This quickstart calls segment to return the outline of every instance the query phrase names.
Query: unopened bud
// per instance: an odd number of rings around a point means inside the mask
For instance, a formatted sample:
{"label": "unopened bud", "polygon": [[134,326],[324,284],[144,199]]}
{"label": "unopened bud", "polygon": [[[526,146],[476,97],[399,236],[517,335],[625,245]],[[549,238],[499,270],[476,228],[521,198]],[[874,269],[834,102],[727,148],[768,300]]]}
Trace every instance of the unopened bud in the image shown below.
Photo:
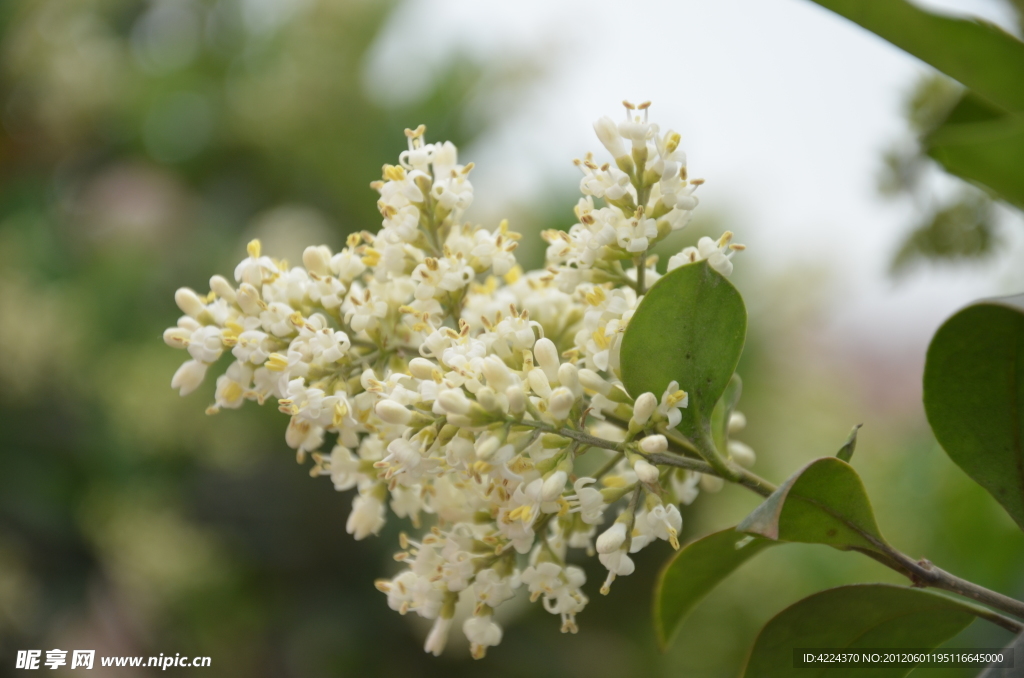
{"label": "unopened bud", "polygon": [[536,357],[537,363],[543,370],[545,375],[550,383],[556,381],[558,377],[558,371],[560,362],[556,346],[550,339],[545,338],[541,338],[534,344],[534,353]]}
{"label": "unopened bud", "polygon": [[572,363],[564,363],[559,366],[558,371],[558,378],[561,385],[569,389],[577,397],[583,395],[583,391],[578,374],[578,369]]}
{"label": "unopened bud", "polygon": [[402,405],[390,399],[384,399],[377,403],[374,408],[375,413],[384,421],[391,424],[400,425],[406,425],[411,421],[413,413],[408,409]]}
{"label": "unopened bud", "polygon": [[543,481],[541,495],[542,501],[549,502],[555,501],[562,493],[568,478],[566,471],[556,471]]}
{"label": "unopened bud", "polygon": [[596,548],[599,553],[610,553],[619,549],[625,541],[627,525],[622,522],[616,522],[596,539]]}
{"label": "unopened bud", "polygon": [[645,426],[650,419],[657,407],[658,401],[653,393],[647,392],[640,395],[636,400],[633,412],[633,419],[640,427]]}
{"label": "unopened bud", "polygon": [[450,414],[466,415],[470,413],[471,403],[466,397],[461,389],[449,389],[439,392],[437,398],[438,402],[445,411]]}
{"label": "unopened bud", "polygon": [[651,454],[656,454],[665,452],[668,448],[667,438],[663,435],[657,434],[643,438],[639,443],[640,449],[646,453]]}
{"label": "unopened bud", "polygon": [[660,474],[657,468],[645,460],[639,459],[634,463],[633,468],[636,473],[639,480],[646,484],[652,485],[657,483]]}
{"label": "unopened bud", "polygon": [[414,378],[422,380],[428,380],[432,379],[433,373],[437,368],[433,362],[423,358],[413,358],[409,363],[409,371]]}
{"label": "unopened bud", "polygon": [[562,421],[568,417],[576,399],[573,393],[567,387],[559,387],[553,391],[549,400],[549,411],[554,418]]}
{"label": "unopened bud", "polygon": [[595,372],[589,369],[585,368],[578,370],[578,375],[579,381],[583,387],[601,394],[607,396],[612,389],[612,385]]}
{"label": "unopened bud", "polygon": [[219,275],[214,275],[210,280],[210,289],[218,296],[230,302],[236,301],[236,292],[227,279]]}
{"label": "unopened bud", "polygon": [[186,348],[188,341],[192,334],[190,330],[178,327],[175,327],[166,329],[163,335],[163,339],[168,346],[175,348]]}
{"label": "unopened bud", "polygon": [[192,289],[182,287],[178,289],[175,294],[175,301],[179,308],[186,314],[194,318],[198,318],[201,313],[205,310],[205,305],[199,297]]}
{"label": "unopened bud", "polygon": [[329,248],[325,245],[319,246],[309,246],[304,250],[302,258],[305,268],[310,272],[318,275],[327,276],[331,274],[330,261],[332,256]]}
{"label": "unopened bud", "polygon": [[709,493],[714,493],[720,491],[724,486],[724,480],[720,477],[707,474],[702,474],[700,480],[700,488]]}
{"label": "unopened bud", "polygon": [[756,455],[754,451],[751,447],[740,441],[730,440],[728,443],[728,450],[731,457],[740,465],[748,468],[753,466],[756,461]]}

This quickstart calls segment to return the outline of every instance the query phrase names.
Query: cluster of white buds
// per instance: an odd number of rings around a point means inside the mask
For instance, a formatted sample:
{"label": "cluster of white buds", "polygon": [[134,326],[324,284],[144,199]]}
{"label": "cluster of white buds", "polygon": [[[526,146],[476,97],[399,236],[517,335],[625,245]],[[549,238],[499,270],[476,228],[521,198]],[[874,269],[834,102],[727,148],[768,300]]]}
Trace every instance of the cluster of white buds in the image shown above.
{"label": "cluster of white buds", "polygon": [[[584,198],[576,208],[580,221],[566,232],[549,233],[548,268],[524,274],[513,255],[519,238],[504,222],[493,231],[461,221],[474,195],[468,178],[472,165],[460,165],[452,143],[424,143],[424,127],[407,131],[409,147],[373,186],[380,194],[381,230],[351,234],[340,253],[319,245],[305,249],[301,267],[267,257],[256,240],[234,272],[237,287],[221,276],[212,277],[208,295],[181,288],[174,297],[185,315],[163,335],[167,343],[191,354],[171,380],[183,396],[199,387],[209,367],[229,351],[234,360],[218,378],[211,413],[273,398],[290,420],[285,437],[301,461],[312,456],[312,475],[329,476],[338,490],[357,489],[346,529],[358,540],[381,531],[389,510],[421,532],[416,538],[401,535],[401,573],[376,583],[393,609],[435,620],[424,649],[438,655],[444,648],[460,597],[473,603],[473,614],[461,625],[476,658],[503,637],[492,612],[522,586],[551,613],[559,615],[563,632],[576,632],[576,616],[587,605],[584,571],[568,563],[571,549],[592,556],[596,552],[609,573],[603,594],[614,578],[633,572],[631,555],[658,538],[677,547],[682,520],[677,504],[693,502],[701,475],[650,463],[646,457],[667,451],[688,396],[674,381],[664,393],[628,395],[619,380],[618,355],[621,335],[646,288],[658,275],[646,251],[671,231],[683,227],[696,204],[677,133],[661,134],[645,120],[630,117],[618,126],[605,117],[594,127],[614,157],[615,167],[582,160]],[[687,259],[704,258],[724,274],[731,268],[727,235],[715,247],[682,252]],[[623,504],[611,528],[596,534],[614,504]]]}

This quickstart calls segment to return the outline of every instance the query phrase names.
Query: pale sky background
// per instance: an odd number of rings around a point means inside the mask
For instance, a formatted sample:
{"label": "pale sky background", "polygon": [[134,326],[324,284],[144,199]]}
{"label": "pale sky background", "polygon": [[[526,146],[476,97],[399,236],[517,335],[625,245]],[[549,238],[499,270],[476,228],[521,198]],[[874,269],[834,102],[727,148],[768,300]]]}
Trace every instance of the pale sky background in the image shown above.
{"label": "pale sky background", "polygon": [[[613,2],[609,0],[520,0],[502,3],[474,0],[411,0],[394,17],[367,73],[367,82],[383,83],[381,97],[412,96],[431,68],[455,52],[541,62],[545,75],[522,97],[481,102],[511,111],[504,126],[462,156],[477,163],[475,216],[486,223],[504,203],[540,193],[546,184],[578,181],[571,160],[591,150],[603,156],[590,124],[602,115],[622,116],[621,100],[653,100],[652,120],[681,132],[691,175],[708,179],[700,192],[701,208],[722,215],[748,249],[735,263],[775,273],[791,268],[828,268],[833,298],[827,320],[828,332],[863,343],[883,343],[922,356],[928,340],[943,319],[973,299],[1024,289],[1024,277],[1013,271],[1024,253],[1020,217],[1005,209],[1011,252],[982,267],[920,271],[897,283],[886,277],[886,268],[913,215],[908,204],[881,199],[875,187],[883,149],[907,135],[901,109],[906,91],[928,66],[858,27],[806,0],[697,0]],[[922,3],[945,11],[979,15],[1006,25],[1002,4],[990,0],[947,0]],[[952,184],[936,177],[939,195]],[[565,205],[566,227],[572,224],[571,205]],[[500,206],[485,213],[480,205]]]}

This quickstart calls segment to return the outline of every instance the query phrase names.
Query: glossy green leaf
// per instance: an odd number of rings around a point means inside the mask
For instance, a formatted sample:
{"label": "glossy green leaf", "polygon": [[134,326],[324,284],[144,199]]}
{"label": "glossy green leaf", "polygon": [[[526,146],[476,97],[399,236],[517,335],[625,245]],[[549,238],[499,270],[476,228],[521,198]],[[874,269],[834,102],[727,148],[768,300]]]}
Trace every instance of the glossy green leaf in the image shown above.
{"label": "glossy green leaf", "polygon": [[746,535],[731,528],[713,533],[684,545],[665,566],[660,573],[654,591],[654,624],[659,646],[663,649],[667,646],[687,615],[714,587],[744,563],[765,548],[776,543],[771,541]]}
{"label": "glossy green leaf", "polygon": [[819,4],[856,23],[960,82],[989,102],[1008,111],[1024,111],[1024,44],[995,25],[979,20],[962,19],[932,14],[904,0],[814,0]]}
{"label": "glossy green leaf", "polygon": [[678,428],[691,439],[710,435],[710,418],[713,410],[733,375],[743,347],[746,329],[746,310],[740,294],[733,285],[704,261],[682,266],[665,275],[650,288],[629,322],[623,337],[620,355],[621,379],[632,397],[649,391],[660,397],[673,379],[689,396],[688,407],[682,410],[683,418]]}
{"label": "glossy green leaf", "polygon": [[883,664],[870,668],[848,664],[832,664],[815,668],[794,667],[794,648],[910,648],[933,649],[965,629],[975,618],[972,608],[955,600],[921,590],[881,584],[868,584],[838,587],[815,594],[796,603],[775,616],[761,631],[750,654],[743,675],[750,678],[828,677],[873,678],[901,678],[914,668],[909,664]]}
{"label": "glossy green leaf", "polygon": [[858,432],[862,425],[860,424],[854,426],[844,444],[836,454],[837,458],[845,462],[849,463],[855,450],[856,446]]}
{"label": "glossy green leaf", "polygon": [[938,441],[953,461],[994,496],[1020,526],[1024,528],[1024,379],[1024,295],[1006,298],[987,300],[965,308],[946,321],[934,336],[927,353],[924,377],[924,401],[927,417]]}
{"label": "glossy green leaf", "polygon": [[[928,154],[942,164],[946,170],[965,179],[984,186],[1014,205],[1024,208],[1024,119],[1019,116],[1008,116],[994,120],[944,125],[925,139]],[[1024,91],[1024,84],[1019,88]]]}
{"label": "glossy green leaf", "polygon": [[885,543],[880,533],[862,481],[851,465],[835,457],[824,457],[811,462],[791,477],[739,524],[737,530],[774,540],[826,544],[842,550],[854,549],[881,553]]}

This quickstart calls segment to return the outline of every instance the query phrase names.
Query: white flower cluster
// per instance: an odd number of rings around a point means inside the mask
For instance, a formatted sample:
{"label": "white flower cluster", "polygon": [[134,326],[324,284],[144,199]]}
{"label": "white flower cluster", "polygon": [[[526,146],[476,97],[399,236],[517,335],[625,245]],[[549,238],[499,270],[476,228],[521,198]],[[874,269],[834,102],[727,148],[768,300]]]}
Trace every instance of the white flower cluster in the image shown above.
{"label": "white flower cluster", "polygon": [[[492,611],[522,586],[572,633],[586,603],[584,571],[566,562],[570,548],[597,555],[608,571],[603,594],[614,579],[634,571],[630,555],[659,538],[677,547],[682,520],[677,504],[694,500],[700,475],[650,464],[646,456],[665,452],[688,398],[674,381],[664,393],[627,395],[617,376],[620,336],[648,284],[658,277],[646,250],[671,231],[683,227],[696,204],[677,133],[663,134],[627,106],[627,120],[617,125],[605,117],[595,125],[599,137],[615,158],[616,167],[582,160],[584,197],[576,209],[580,221],[567,232],[548,232],[548,268],[524,274],[513,255],[519,238],[504,222],[494,232],[461,221],[473,197],[469,165],[460,165],[452,143],[424,143],[424,127],[408,131],[409,147],[373,186],[380,194],[381,230],[350,235],[344,250],[333,254],[325,245],[305,249],[301,268],[264,256],[256,240],[233,274],[238,287],[215,275],[206,296],[181,288],[174,298],[185,315],[163,335],[167,343],[191,354],[171,380],[183,396],[198,388],[210,366],[229,350],[234,360],[217,380],[212,412],[270,398],[291,418],[285,438],[301,460],[313,456],[313,475],[329,475],[337,490],[357,489],[346,529],[358,540],[381,531],[388,508],[416,528],[429,524],[415,540],[402,533],[398,560],[406,566],[396,577],[376,583],[394,610],[436,620],[424,648],[437,655],[443,650],[459,598],[473,602],[473,613],[462,626],[475,658],[500,641],[502,634]],[[724,274],[731,270],[729,235],[673,256],[673,265],[702,258]],[[593,540],[610,507],[622,503],[612,525]],[[592,471],[578,477],[577,466]]]}

